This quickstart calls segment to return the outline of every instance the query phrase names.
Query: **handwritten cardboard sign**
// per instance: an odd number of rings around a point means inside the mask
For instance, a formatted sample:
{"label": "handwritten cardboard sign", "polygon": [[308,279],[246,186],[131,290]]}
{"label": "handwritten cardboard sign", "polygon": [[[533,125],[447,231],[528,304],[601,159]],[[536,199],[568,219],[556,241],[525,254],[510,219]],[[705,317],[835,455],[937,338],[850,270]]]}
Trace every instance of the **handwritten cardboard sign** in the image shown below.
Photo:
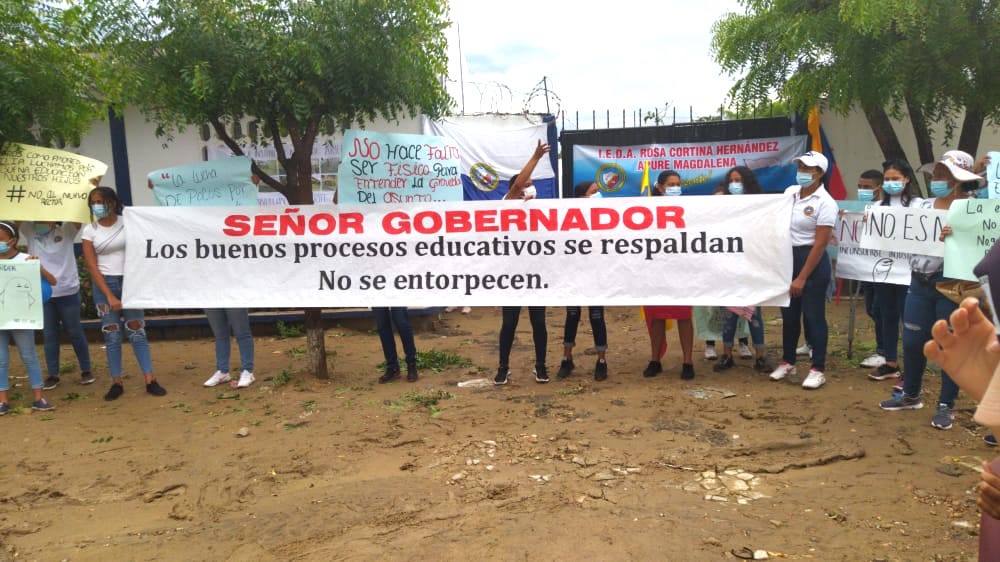
{"label": "handwritten cardboard sign", "polygon": [[990,162],[987,167],[985,176],[988,183],[988,198],[993,199],[1000,199],[1000,152],[996,151],[991,151],[986,154],[990,157]]}
{"label": "handwritten cardboard sign", "polygon": [[94,186],[90,179],[102,177],[107,170],[107,165],[94,159],[55,149],[12,143],[7,143],[0,157],[0,205],[4,220],[59,221],[85,223],[91,220],[86,197]]}
{"label": "handwritten cardboard sign", "polygon": [[946,222],[946,212],[942,210],[907,207],[889,207],[876,205],[867,209],[867,217],[863,224],[859,244],[863,248],[907,253],[939,257],[944,255],[944,243],[940,241],[940,234]]}
{"label": "handwritten cardboard sign", "polygon": [[979,262],[995,243],[1000,232],[1000,201],[988,199],[965,199],[953,202],[947,214],[947,223],[952,229],[951,235],[945,238],[944,275],[951,278],[978,281],[977,277],[973,274],[973,267]]}
{"label": "handwritten cardboard sign", "polygon": [[0,260],[0,330],[35,330],[43,328],[43,305],[41,285],[40,262],[36,260],[22,261]]}
{"label": "handwritten cardboard sign", "polygon": [[344,152],[338,174],[339,203],[343,205],[374,204],[404,205],[408,203],[463,200],[463,189],[461,175],[460,151],[456,143],[443,137],[408,134],[391,134],[360,130],[347,130],[343,141]]}
{"label": "handwritten cardboard sign", "polygon": [[899,285],[910,285],[911,273],[908,253],[867,249],[860,246],[859,242],[865,223],[864,209],[868,204],[857,201],[839,201],[838,204],[844,212],[840,213],[834,232],[834,238],[837,242],[838,256],[836,275],[840,278],[871,282],[889,283]]}
{"label": "handwritten cardboard sign", "polygon": [[251,180],[251,160],[245,156],[240,156],[179,166],[153,171],[147,176],[151,183],[156,204],[162,206],[256,206],[258,199],[258,188]]}

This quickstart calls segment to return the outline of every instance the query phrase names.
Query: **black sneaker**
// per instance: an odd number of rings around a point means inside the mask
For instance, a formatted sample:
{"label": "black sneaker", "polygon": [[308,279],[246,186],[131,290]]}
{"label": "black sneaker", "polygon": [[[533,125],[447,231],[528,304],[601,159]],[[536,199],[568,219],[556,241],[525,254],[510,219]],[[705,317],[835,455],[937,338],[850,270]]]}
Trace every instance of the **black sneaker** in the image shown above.
{"label": "black sneaker", "polygon": [[753,367],[755,371],[765,373],[769,373],[774,370],[774,367],[768,362],[766,358],[762,357],[759,357],[755,359]]}
{"label": "black sneaker", "polygon": [[90,371],[83,371],[81,374],[80,384],[84,385],[88,385],[93,383],[96,379]]}
{"label": "black sneaker", "polygon": [[[719,372],[733,368],[735,365],[734,360],[731,354],[725,354],[720,357],[718,361],[713,367],[713,371]],[[692,370],[692,378],[693,376],[693,368]]]}
{"label": "black sneaker", "polygon": [[868,378],[872,380],[879,381],[899,378],[901,374],[898,366],[890,366],[887,364],[883,364],[869,373]]}
{"label": "black sneaker", "polygon": [[164,388],[160,386],[156,380],[154,380],[146,385],[146,392],[151,395],[156,396],[164,396],[168,393]]}
{"label": "black sneaker", "polygon": [[983,437],[984,442],[988,445],[991,446],[997,446],[997,441],[996,437],[992,434],[988,434]]}
{"label": "black sneaker", "polygon": [[112,401],[118,399],[123,393],[123,388],[122,384],[118,383],[114,383],[105,395],[104,398],[107,401]]}
{"label": "black sneaker", "polygon": [[602,359],[598,359],[595,366],[594,375],[594,381],[603,381],[607,379],[608,373],[608,367],[606,361]]}
{"label": "black sneaker", "polygon": [[569,358],[563,358],[561,362],[560,366],[557,372],[557,379],[564,379],[568,377],[571,373],[575,367],[574,362]]}
{"label": "black sneaker", "polygon": [[683,363],[680,376],[682,380],[690,380],[695,378],[695,372],[692,364],[688,363]]}
{"label": "black sneaker", "polygon": [[43,398],[41,398],[33,402],[32,406],[32,410],[37,411],[50,411],[55,409],[56,407]]}
{"label": "black sneaker", "polygon": [[550,382],[546,367],[543,365],[536,365],[534,372],[534,377],[537,383],[541,383],[542,384]]}
{"label": "black sneaker", "polygon": [[48,376],[44,382],[43,387],[44,390],[50,390],[58,387],[61,379],[57,376]]}
{"label": "black sneaker", "polygon": [[657,374],[662,372],[662,364],[658,361],[650,361],[647,366],[642,373],[643,377],[655,377]]}
{"label": "black sneaker", "polygon": [[407,374],[406,378],[407,382],[416,382],[418,379],[418,373],[416,363],[407,363]]}
{"label": "black sneaker", "polygon": [[511,380],[510,375],[510,371],[508,367],[499,367],[497,373],[494,379],[494,385],[504,385],[509,384]]}
{"label": "black sneaker", "polygon": [[401,375],[400,369],[397,367],[387,367],[383,375],[378,378],[378,383],[382,384],[387,383],[396,379],[400,377]]}

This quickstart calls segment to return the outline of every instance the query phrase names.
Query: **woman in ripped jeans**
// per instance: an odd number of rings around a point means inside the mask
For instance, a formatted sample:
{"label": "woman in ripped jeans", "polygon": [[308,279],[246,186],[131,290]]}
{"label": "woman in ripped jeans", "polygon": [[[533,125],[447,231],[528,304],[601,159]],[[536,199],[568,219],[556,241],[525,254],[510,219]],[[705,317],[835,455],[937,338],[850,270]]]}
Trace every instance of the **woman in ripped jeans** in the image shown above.
{"label": "woman in ripped jeans", "polygon": [[94,222],[85,226],[81,234],[84,258],[93,283],[94,304],[101,319],[102,333],[105,341],[109,372],[113,383],[104,398],[109,401],[119,398],[124,392],[122,381],[122,336],[123,330],[130,343],[145,380],[146,392],[155,396],[164,396],[167,392],[155,381],[145,327],[143,310],[123,309],[121,301],[125,258],[125,241],[123,208],[115,192],[109,187],[98,187],[89,192],[88,201]]}

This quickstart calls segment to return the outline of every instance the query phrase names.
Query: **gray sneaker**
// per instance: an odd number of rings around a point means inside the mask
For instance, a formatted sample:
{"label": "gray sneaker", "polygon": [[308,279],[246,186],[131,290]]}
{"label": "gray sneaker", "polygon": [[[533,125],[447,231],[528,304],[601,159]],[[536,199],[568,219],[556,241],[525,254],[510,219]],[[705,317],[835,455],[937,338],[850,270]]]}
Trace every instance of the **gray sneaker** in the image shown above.
{"label": "gray sneaker", "polygon": [[0,416],[5,415],[9,413],[11,408],[10,407],[8,403],[4,402],[0,404]]}
{"label": "gray sneaker", "polygon": [[937,407],[936,413],[932,419],[931,424],[932,427],[943,430],[949,430],[953,427],[954,414],[952,409],[947,404],[939,403]]}
{"label": "gray sneaker", "polygon": [[904,395],[891,398],[880,403],[880,408],[887,411],[914,410],[923,408],[922,402],[919,397],[914,398]]}

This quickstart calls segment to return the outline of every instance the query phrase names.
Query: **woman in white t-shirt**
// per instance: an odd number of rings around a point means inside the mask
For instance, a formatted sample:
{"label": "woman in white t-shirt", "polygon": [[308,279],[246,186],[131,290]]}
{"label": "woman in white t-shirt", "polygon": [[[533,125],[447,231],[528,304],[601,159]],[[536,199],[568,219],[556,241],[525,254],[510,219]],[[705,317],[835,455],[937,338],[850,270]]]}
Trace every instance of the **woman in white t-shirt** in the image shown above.
{"label": "woman in white t-shirt", "polygon": [[[54,409],[53,405],[46,401],[43,396],[43,384],[40,361],[35,350],[35,331],[30,329],[0,330],[0,416],[7,414],[11,409],[8,400],[10,354],[9,341],[13,340],[26,370],[33,393],[32,409],[38,411],[48,411]],[[5,310],[20,309],[28,312],[32,306],[39,306],[40,303],[32,302],[32,298],[23,279],[15,278],[4,286],[0,286],[0,304]],[[19,252],[18,247],[18,233],[14,222],[0,222],[0,261],[5,260],[20,262],[38,258]],[[41,266],[42,277],[52,285],[56,284],[56,278]]]}
{"label": "woman in white t-shirt", "polygon": [[88,200],[95,221],[85,226],[82,233],[84,258],[93,283],[94,304],[101,319],[102,331],[105,341],[109,372],[113,383],[104,397],[108,401],[118,399],[123,394],[122,375],[122,330],[124,329],[145,379],[147,393],[156,396],[163,396],[167,393],[154,378],[150,352],[146,336],[143,310],[123,309],[121,300],[125,265],[125,244],[124,219],[121,215],[123,208],[115,192],[109,187],[97,187],[90,192]]}
{"label": "woman in white t-shirt", "polygon": [[825,316],[826,290],[831,278],[831,266],[826,247],[831,238],[838,212],[837,204],[825,189],[823,181],[828,165],[828,159],[820,152],[810,151],[795,160],[798,166],[796,177],[797,184],[786,189],[785,194],[794,197],[793,213],[791,220],[791,240],[793,248],[793,279],[789,289],[791,299],[789,306],[781,309],[783,322],[782,335],[783,361],[770,375],[771,380],[777,381],[795,373],[796,349],[803,323],[806,331],[806,340],[812,347],[812,365],[807,376],[802,383],[803,388],[816,389],[826,383],[824,371],[829,328]]}
{"label": "woman in white t-shirt", "polygon": [[44,303],[44,349],[47,371],[44,389],[55,389],[60,382],[60,325],[67,334],[74,350],[81,373],[80,384],[90,384],[94,382],[88,345],[81,322],[81,298],[79,274],[74,248],[75,239],[81,228],[80,223],[62,222],[35,222],[25,224],[28,253],[39,258],[43,266],[55,276],[57,282],[53,287],[51,298]]}

